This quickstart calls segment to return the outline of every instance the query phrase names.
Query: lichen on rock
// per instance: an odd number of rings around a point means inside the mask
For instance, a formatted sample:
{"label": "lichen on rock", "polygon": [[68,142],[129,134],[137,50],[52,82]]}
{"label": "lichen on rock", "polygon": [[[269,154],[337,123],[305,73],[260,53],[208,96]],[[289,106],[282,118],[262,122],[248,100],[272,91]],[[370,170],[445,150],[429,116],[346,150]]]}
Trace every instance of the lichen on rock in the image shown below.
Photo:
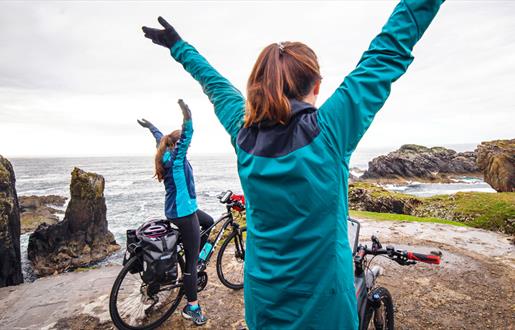
{"label": "lichen on rock", "polygon": [[37,275],[42,276],[50,275],[90,264],[101,260],[120,248],[116,242],[113,235],[108,229],[104,191],[105,181],[103,177],[97,174],[85,172],[78,168],[73,168],[70,189],[71,198],[68,204],[63,221],[53,225],[41,224],[31,235],[29,239],[28,256],[32,262]]}
{"label": "lichen on rock", "polygon": [[493,187],[497,192],[515,192],[515,139],[509,140],[499,140],[483,142],[476,149],[478,167],[483,171],[485,181]]}

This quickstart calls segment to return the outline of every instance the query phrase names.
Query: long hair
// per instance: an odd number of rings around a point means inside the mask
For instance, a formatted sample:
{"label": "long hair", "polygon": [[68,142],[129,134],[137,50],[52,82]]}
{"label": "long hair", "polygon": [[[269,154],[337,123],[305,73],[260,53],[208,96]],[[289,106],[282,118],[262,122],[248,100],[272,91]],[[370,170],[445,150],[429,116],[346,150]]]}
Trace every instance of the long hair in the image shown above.
{"label": "long hair", "polygon": [[253,68],[247,83],[247,98],[245,120],[245,127],[265,121],[271,124],[285,124],[290,120],[291,112],[290,99],[302,100],[303,97],[307,96],[317,81],[321,80],[320,69],[316,55],[312,49],[300,42],[284,42],[279,44],[275,43],[268,46],[261,52]]}
{"label": "long hair", "polygon": [[173,149],[175,146],[181,135],[181,130],[176,130],[171,133],[162,137],[157,148],[155,159],[155,172],[154,177],[156,177],[160,183],[163,181],[165,173],[165,169],[163,165],[162,159],[163,155],[168,148]]}

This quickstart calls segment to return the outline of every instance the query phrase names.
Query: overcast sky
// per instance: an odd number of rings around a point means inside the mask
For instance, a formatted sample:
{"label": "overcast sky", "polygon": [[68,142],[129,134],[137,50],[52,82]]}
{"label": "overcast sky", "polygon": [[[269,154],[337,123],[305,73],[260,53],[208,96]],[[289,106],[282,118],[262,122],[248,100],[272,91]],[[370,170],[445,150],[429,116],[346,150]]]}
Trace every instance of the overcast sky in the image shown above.
{"label": "overcast sky", "polygon": [[[230,141],[213,114],[213,108],[197,83],[170,57],[169,52],[144,38],[139,27],[143,25],[158,27],[157,16],[162,15],[222,73],[244,92],[247,77],[260,50],[269,43],[287,40],[302,41],[312,47],[319,57],[324,78],[319,103],[323,102],[354,67],[371,40],[381,28],[398,1],[289,2],[144,2],[2,2],[0,7],[0,153],[7,157],[26,156],[146,155],[154,153],[154,144],[149,133],[137,125],[136,118],[145,117],[166,133],[180,126],[181,118],[176,100],[183,97],[193,111],[195,131],[191,152],[199,154],[209,152],[231,153]],[[515,1],[458,1],[448,0],[414,51],[415,60],[407,72],[393,87],[392,93],[358,148],[395,147],[405,143],[416,143],[433,146],[461,143],[477,143],[485,140],[514,137],[515,105]]]}

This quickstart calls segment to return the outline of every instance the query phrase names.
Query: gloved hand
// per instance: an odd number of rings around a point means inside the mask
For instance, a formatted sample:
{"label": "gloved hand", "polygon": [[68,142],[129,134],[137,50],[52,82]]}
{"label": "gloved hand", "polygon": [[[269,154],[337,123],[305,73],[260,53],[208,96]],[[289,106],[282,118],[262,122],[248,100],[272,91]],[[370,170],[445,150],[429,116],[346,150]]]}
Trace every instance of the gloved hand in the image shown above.
{"label": "gloved hand", "polygon": [[187,104],[186,105],[182,99],[179,99],[178,102],[182,111],[183,117],[183,121],[186,121],[191,120],[191,112]]}
{"label": "gloved hand", "polygon": [[149,128],[153,126],[153,124],[145,119],[141,119],[141,120],[138,119],[137,121],[141,126],[145,128]]}
{"label": "gloved hand", "polygon": [[169,49],[178,41],[182,39],[181,38],[176,31],[165,19],[160,16],[157,21],[165,28],[163,30],[159,29],[151,28],[144,26],[142,29],[145,37],[151,39],[153,43],[160,45]]}

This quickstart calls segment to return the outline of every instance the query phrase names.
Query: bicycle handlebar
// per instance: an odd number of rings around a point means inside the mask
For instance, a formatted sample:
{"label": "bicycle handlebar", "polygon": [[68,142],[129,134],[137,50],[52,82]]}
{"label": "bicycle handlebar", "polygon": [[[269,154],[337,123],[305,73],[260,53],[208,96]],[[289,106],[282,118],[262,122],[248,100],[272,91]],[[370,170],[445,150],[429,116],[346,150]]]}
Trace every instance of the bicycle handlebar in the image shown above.
{"label": "bicycle handlebar", "polygon": [[430,255],[400,250],[396,250],[393,246],[389,246],[385,249],[369,249],[363,246],[360,253],[362,256],[367,255],[387,255],[391,259],[402,265],[409,265],[414,264],[417,262],[422,262],[430,264],[440,264],[441,260],[440,256],[434,255]]}
{"label": "bicycle handlebar", "polygon": [[410,260],[418,261],[431,264],[440,264],[441,260],[439,256],[433,255],[427,255],[419,253],[409,252],[407,252],[407,259]]}

